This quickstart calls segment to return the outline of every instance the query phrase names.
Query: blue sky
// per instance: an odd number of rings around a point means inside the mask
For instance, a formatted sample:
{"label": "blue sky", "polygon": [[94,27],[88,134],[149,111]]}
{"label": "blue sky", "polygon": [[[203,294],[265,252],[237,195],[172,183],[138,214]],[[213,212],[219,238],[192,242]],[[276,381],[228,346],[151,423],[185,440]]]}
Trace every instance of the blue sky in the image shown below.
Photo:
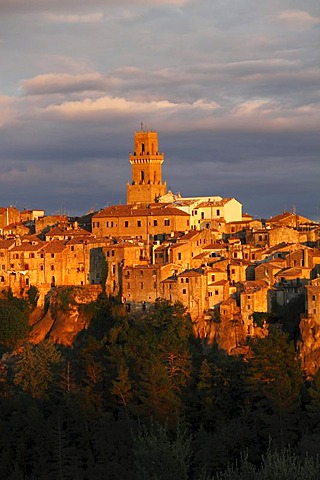
{"label": "blue sky", "polygon": [[238,198],[245,211],[256,216],[269,216],[294,208],[297,212],[315,219],[320,219],[320,157],[320,2],[287,0],[89,0],[0,0],[0,206],[14,204],[19,208],[44,208],[47,214],[62,210],[76,215],[111,203],[126,202],[126,183],[131,176],[128,154],[133,147],[133,131],[139,129],[140,122],[159,132],[159,149],[165,153],[163,176],[171,190],[185,196],[218,195]]}

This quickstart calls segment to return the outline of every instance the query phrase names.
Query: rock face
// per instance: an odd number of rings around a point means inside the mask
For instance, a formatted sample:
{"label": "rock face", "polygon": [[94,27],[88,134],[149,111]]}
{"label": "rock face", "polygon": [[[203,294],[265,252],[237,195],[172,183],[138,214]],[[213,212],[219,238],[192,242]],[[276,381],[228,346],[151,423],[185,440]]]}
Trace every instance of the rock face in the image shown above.
{"label": "rock face", "polygon": [[308,376],[312,376],[319,370],[320,366],[320,324],[311,317],[307,317],[302,318],[299,326],[301,339],[298,343],[298,348],[302,367]]}
{"label": "rock face", "polygon": [[88,285],[90,286],[64,287],[57,287],[50,292],[47,297],[45,306],[42,308],[36,308],[32,313],[30,317],[31,331],[29,340],[33,343],[38,343],[46,338],[50,338],[54,342],[67,346],[71,346],[79,332],[87,328],[90,320],[81,307],[81,305],[96,301],[102,290],[100,285]]}

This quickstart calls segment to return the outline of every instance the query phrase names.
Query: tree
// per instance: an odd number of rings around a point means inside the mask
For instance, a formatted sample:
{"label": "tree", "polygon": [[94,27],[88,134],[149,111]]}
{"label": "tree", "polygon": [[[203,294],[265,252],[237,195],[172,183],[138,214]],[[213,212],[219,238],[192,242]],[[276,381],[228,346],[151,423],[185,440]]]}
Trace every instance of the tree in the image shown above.
{"label": "tree", "polygon": [[19,343],[26,338],[29,332],[28,312],[22,310],[12,302],[7,300],[0,300],[0,345],[11,348],[15,348]]}
{"label": "tree", "polygon": [[137,472],[137,477],[140,480],[148,480],[152,479],[163,480],[187,480],[189,477],[189,470],[191,462],[191,436],[186,429],[178,425],[173,435],[169,433],[167,426],[152,422],[149,428],[141,428],[139,432],[134,436],[134,452],[136,460]]}
{"label": "tree", "polygon": [[152,415],[158,419],[174,416],[181,406],[182,395],[190,379],[192,366],[189,340],[192,334],[191,324],[183,306],[179,304],[174,305],[164,300],[158,300],[153,310],[138,318],[126,319],[119,319],[110,331],[107,340],[107,350],[112,373],[110,379],[111,386],[110,390],[111,394],[119,399],[123,394],[122,404],[140,416],[147,416]]}
{"label": "tree", "polygon": [[264,435],[266,442],[271,435],[274,442],[280,446],[284,446],[294,441],[297,435],[297,427],[299,419],[300,395],[303,382],[303,376],[293,343],[289,341],[287,335],[282,332],[277,327],[269,328],[269,337],[253,339],[251,343],[252,355],[248,363],[248,382],[252,405],[255,411],[255,417],[260,420],[260,433]]}
{"label": "tree", "polygon": [[44,341],[35,346],[28,344],[26,344],[18,361],[15,368],[14,383],[21,388],[24,392],[28,393],[33,397],[45,397],[57,378],[58,372],[58,367],[61,361],[61,355],[56,346],[51,341]]}

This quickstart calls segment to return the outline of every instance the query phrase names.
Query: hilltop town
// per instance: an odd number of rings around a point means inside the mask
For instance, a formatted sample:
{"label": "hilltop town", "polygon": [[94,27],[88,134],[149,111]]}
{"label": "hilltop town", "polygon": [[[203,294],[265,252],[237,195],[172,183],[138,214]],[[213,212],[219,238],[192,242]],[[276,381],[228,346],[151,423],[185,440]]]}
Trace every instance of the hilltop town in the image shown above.
{"label": "hilltop town", "polygon": [[163,153],[158,151],[158,134],[154,131],[134,131],[134,151],[128,155],[132,171],[131,180],[127,184],[127,205],[114,205],[78,218],[71,218],[64,215],[45,215],[44,210],[19,210],[12,206],[0,208],[0,270],[0,290],[12,290],[15,295],[23,296],[33,287],[37,288],[40,305],[57,287],[76,286],[92,292],[99,292],[103,286],[108,294],[119,298],[127,310],[133,314],[149,309],[158,298],[181,302],[189,312],[197,335],[211,343],[216,341],[229,352],[240,347],[243,339],[249,336],[262,335],[268,315],[278,307],[283,307],[298,299],[303,299],[303,311],[300,316],[300,330],[307,329],[307,337],[320,318],[320,224],[292,212],[284,212],[270,219],[256,219],[242,211],[242,204],[236,198],[223,198],[213,191],[211,196],[186,197],[168,191],[162,176]]}

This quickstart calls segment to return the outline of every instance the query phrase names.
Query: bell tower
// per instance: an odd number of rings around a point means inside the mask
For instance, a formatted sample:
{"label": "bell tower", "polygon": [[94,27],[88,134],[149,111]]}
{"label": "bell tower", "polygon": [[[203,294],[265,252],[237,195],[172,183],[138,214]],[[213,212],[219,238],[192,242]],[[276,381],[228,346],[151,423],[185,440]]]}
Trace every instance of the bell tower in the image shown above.
{"label": "bell tower", "polygon": [[129,161],[132,166],[132,182],[127,184],[127,204],[149,204],[155,202],[156,198],[166,193],[166,182],[162,183],[162,164],[164,160],[164,154],[158,152],[158,133],[155,131],[145,131],[141,123],[141,131],[134,131],[134,153],[129,153]]}

